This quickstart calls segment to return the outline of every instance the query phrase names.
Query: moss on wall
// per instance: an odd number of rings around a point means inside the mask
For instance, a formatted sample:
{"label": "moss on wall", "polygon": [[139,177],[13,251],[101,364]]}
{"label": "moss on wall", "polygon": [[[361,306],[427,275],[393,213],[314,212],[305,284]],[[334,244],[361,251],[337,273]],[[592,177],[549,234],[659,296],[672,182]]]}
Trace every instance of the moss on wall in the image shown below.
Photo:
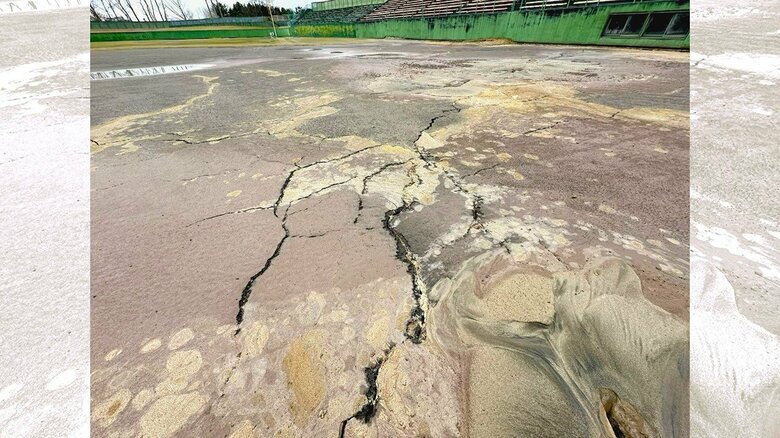
{"label": "moss on wall", "polygon": [[326,24],[304,25],[295,25],[293,34],[296,36],[309,37],[356,37],[356,23],[345,23],[343,24]]}

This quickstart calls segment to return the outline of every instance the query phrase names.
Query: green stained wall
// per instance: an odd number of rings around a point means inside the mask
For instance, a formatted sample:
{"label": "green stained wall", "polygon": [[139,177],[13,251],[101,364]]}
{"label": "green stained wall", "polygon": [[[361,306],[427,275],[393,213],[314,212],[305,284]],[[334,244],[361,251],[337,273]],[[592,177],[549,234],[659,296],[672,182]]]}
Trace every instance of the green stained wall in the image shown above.
{"label": "green stained wall", "polygon": [[296,36],[309,37],[356,37],[355,23],[346,23],[344,24],[327,24],[305,25],[295,25],[293,34]]}
{"label": "green stained wall", "polygon": [[[90,33],[91,42],[116,41],[141,40],[169,40],[192,39],[229,38],[268,37],[274,30],[270,28],[255,28],[253,29],[226,29],[204,30],[181,30],[163,31],[133,32],[122,32]],[[277,28],[277,36],[290,36],[289,28]]]}
{"label": "green stained wall", "polygon": [[632,12],[676,11],[689,9],[689,2],[660,1],[562,10],[532,11],[517,11],[493,14],[455,15],[437,18],[406,19],[337,25],[309,25],[294,29],[294,34],[300,36],[318,36],[372,38],[394,37],[412,39],[441,40],[472,40],[504,38],[519,42],[569,44],[606,45],[645,47],[689,48],[689,38],[611,37],[603,37],[602,33],[608,17],[611,13]]}

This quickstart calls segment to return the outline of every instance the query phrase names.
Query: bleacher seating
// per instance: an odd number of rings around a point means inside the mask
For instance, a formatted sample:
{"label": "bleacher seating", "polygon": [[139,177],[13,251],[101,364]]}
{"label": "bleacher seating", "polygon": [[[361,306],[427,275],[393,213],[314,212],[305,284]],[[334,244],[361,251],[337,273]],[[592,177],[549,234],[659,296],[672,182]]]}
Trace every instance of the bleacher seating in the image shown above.
{"label": "bleacher seating", "polygon": [[333,23],[347,23],[356,22],[376,8],[377,5],[363,5],[359,6],[319,11],[309,10],[303,11],[295,20],[295,24]]}
{"label": "bleacher seating", "polygon": [[430,2],[421,10],[420,15],[423,16],[437,16],[448,15],[456,12],[462,8],[469,1],[465,0],[440,0],[438,1]]}
{"label": "bleacher seating", "polygon": [[443,16],[455,14],[468,14],[502,12],[511,10],[514,0],[389,0],[385,3],[380,5],[370,13],[364,16],[360,21],[375,21],[387,19]]}
{"label": "bleacher seating", "polygon": [[629,3],[633,1],[629,0],[518,0],[516,8],[520,10],[537,9],[548,9],[572,7],[578,7],[598,5],[612,3]]}
{"label": "bleacher seating", "polygon": [[570,7],[584,7],[608,3],[623,3],[632,2],[638,0],[388,0],[387,2],[377,5],[360,6],[322,11],[316,11],[308,10],[297,19],[297,23],[315,23],[368,21],[378,21],[388,19],[418,18],[427,17],[438,17],[459,14],[471,14],[498,13],[513,10],[559,9]]}
{"label": "bleacher seating", "polygon": [[568,0],[526,0],[518,3],[520,3],[519,9],[532,9],[555,8],[566,7],[568,3]]}
{"label": "bleacher seating", "polygon": [[462,8],[457,13],[481,13],[502,12],[510,10],[514,2],[513,0],[471,0]]}

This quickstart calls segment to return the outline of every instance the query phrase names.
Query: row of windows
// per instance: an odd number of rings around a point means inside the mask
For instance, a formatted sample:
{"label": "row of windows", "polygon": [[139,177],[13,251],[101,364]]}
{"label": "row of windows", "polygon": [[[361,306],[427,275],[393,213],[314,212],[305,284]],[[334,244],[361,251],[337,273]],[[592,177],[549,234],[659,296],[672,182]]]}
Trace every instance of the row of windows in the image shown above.
{"label": "row of windows", "polygon": [[673,37],[685,37],[689,32],[689,12],[663,12],[649,13],[615,14],[611,15],[604,30],[603,35],[610,36]]}

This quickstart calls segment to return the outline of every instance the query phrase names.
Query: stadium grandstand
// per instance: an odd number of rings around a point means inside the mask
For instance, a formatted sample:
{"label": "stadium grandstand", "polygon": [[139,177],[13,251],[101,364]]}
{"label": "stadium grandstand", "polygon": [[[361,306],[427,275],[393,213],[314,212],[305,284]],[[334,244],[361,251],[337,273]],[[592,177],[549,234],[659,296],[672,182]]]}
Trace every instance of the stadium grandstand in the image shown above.
{"label": "stadium grandstand", "polygon": [[510,0],[389,0],[362,18],[362,21],[374,21],[387,19],[444,16],[452,14],[491,13],[508,11],[512,9],[514,1]]}
{"label": "stadium grandstand", "polygon": [[332,0],[314,3],[292,21],[295,36],[325,36],[371,38],[397,37],[414,39],[469,40],[503,38],[520,42],[656,47],[687,49],[689,45],[689,0],[684,0]]}
{"label": "stadium grandstand", "polygon": [[295,18],[295,23],[300,24],[323,23],[351,23],[356,22],[373,11],[378,5],[362,5],[342,8],[321,10],[306,9]]}
{"label": "stadium grandstand", "polygon": [[437,17],[458,14],[473,14],[496,13],[515,11],[570,9],[615,4],[626,4],[658,1],[656,0],[388,0],[384,1],[374,0],[332,0],[312,3],[311,8],[304,9],[295,20],[298,23],[349,23],[359,21],[367,22],[394,19]]}

